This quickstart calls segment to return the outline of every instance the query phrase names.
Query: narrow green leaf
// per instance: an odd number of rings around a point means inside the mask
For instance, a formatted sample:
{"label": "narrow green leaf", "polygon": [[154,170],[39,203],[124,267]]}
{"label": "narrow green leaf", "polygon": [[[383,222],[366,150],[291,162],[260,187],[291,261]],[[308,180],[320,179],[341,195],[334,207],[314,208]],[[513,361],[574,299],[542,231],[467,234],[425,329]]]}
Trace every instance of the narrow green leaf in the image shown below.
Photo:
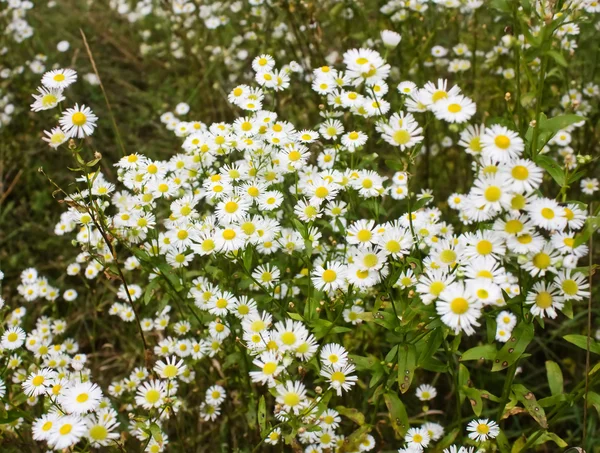
{"label": "narrow green leaf", "polygon": [[[584,335],[570,334],[572,335],[567,335],[562,338],[567,341],[581,348],[582,349],[587,350],[588,337]],[[590,338],[590,351],[597,354],[600,354],[600,344],[593,339]]]}
{"label": "narrow green leaf", "polygon": [[267,434],[267,424],[266,407],[266,403],[264,395],[260,398],[259,402],[257,415],[258,423],[260,428],[261,436],[264,438]]}
{"label": "narrow green leaf", "polygon": [[549,385],[552,395],[562,394],[564,390],[563,385],[563,375],[561,370],[559,366],[556,362],[552,361],[546,361],[546,368]]}
{"label": "narrow green leaf", "polygon": [[548,172],[557,183],[559,185],[562,187],[565,183],[565,174],[563,169],[555,160],[550,157],[543,155],[538,155],[536,158],[536,163]]}
{"label": "narrow green leaf", "polygon": [[547,50],[547,55],[551,57],[555,62],[561,66],[566,67],[568,67],[568,64],[564,56],[560,52],[553,50],[549,50],[548,52]]}

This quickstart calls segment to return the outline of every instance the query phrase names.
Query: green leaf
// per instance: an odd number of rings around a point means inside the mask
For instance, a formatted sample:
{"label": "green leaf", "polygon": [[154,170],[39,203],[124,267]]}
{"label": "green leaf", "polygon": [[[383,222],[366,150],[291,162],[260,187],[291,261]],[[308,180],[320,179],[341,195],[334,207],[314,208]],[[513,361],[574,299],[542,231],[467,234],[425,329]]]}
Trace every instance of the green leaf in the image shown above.
{"label": "green leaf", "polygon": [[551,57],[555,62],[561,66],[566,67],[568,67],[568,64],[564,56],[560,52],[553,50],[549,50],[548,52],[547,50],[547,55]]}
{"label": "green leaf", "polygon": [[22,417],[26,417],[27,413],[18,409],[11,409],[6,412],[6,415],[0,418],[0,425],[7,424],[9,424],[18,419]]}
{"label": "green leaf", "polygon": [[459,359],[460,361],[479,360],[492,360],[495,358],[498,351],[494,344],[488,344],[487,345],[477,346],[465,351]]}
{"label": "green leaf", "polygon": [[260,428],[261,436],[264,438],[267,434],[267,424],[266,407],[266,403],[264,395],[260,398],[259,402],[257,415],[258,423]]}
{"label": "green leaf", "polygon": [[364,439],[366,434],[371,430],[371,425],[363,425],[347,437],[343,444],[342,449],[341,447],[340,452],[348,453],[349,452],[358,451],[358,447]]}
{"label": "green leaf", "polygon": [[518,401],[522,403],[525,408],[528,412],[537,422],[542,428],[547,428],[548,425],[544,409],[537,401],[533,393],[521,384],[512,384],[512,389]]}
{"label": "green leaf", "polygon": [[244,268],[249,272],[250,272],[252,264],[253,256],[253,249],[252,247],[248,247],[244,252],[243,261]]}
{"label": "green leaf", "polygon": [[546,370],[550,389],[552,395],[562,394],[564,390],[563,385],[563,375],[561,370],[559,366],[556,362],[552,361],[546,361]]}
{"label": "green leaf", "polygon": [[575,241],[572,248],[580,247],[579,246],[587,242],[592,235],[600,228],[600,216],[591,216],[587,218],[587,219],[583,229],[575,237]]}
{"label": "green leaf", "polygon": [[565,174],[563,168],[553,159],[547,156],[543,155],[538,155],[536,158],[536,163],[548,172],[557,183],[559,185],[562,187],[565,183]]}
{"label": "green leaf", "polygon": [[499,371],[505,369],[517,361],[523,353],[534,336],[534,327],[532,323],[521,322],[514,330],[510,338],[496,355],[492,369],[492,371]]}
{"label": "green leaf", "polygon": [[385,161],[386,166],[391,169],[397,171],[403,171],[404,167],[401,160],[397,160],[387,159]]}
{"label": "green leaf", "polygon": [[483,407],[482,402],[481,393],[478,389],[472,388],[466,386],[462,386],[462,391],[469,399],[470,404],[476,416],[479,417],[481,414]]}
{"label": "green leaf", "polygon": [[[567,335],[562,338],[567,341],[581,348],[582,349],[587,350],[588,336],[582,335],[570,334],[572,335]],[[600,354],[600,344],[594,340],[590,338],[589,343],[590,341],[590,351],[597,354]]]}
{"label": "green leaf", "polygon": [[586,402],[588,407],[594,407],[596,410],[599,416],[600,416],[600,396],[599,394],[595,392],[589,391],[587,395],[587,400]]}
{"label": "green leaf", "polygon": [[[532,447],[543,444],[549,441],[553,441],[559,448],[566,448],[568,445],[566,441],[565,441],[556,434],[551,432],[545,431],[536,439],[533,443]],[[540,432],[536,430],[530,437],[530,438]]]}
{"label": "green leaf", "polygon": [[399,437],[403,437],[406,433],[410,426],[409,425],[408,416],[404,405],[396,393],[389,392],[384,394],[384,399],[387,406],[392,427]]}
{"label": "green leaf", "polygon": [[540,126],[541,130],[548,131],[552,133],[552,135],[556,134],[557,132],[566,128],[571,125],[585,120],[585,118],[581,116],[573,114],[567,114],[565,115],[560,115],[546,120],[541,122]]}
{"label": "green leaf", "polygon": [[354,408],[348,408],[344,406],[338,406],[334,409],[342,415],[348,418],[360,426],[364,425],[365,421],[365,416],[361,412]]}
{"label": "green leaf", "polygon": [[358,371],[372,370],[376,366],[381,366],[378,359],[373,356],[366,357],[350,354],[349,356],[351,360],[355,366]]}
{"label": "green leaf", "polygon": [[499,448],[501,453],[510,453],[511,449],[509,442],[503,430],[500,430],[500,431],[496,439]]}
{"label": "green leaf", "polygon": [[416,348],[413,344],[404,344],[399,346],[398,353],[398,384],[402,393],[406,393],[410,387],[413,378],[417,363]]}

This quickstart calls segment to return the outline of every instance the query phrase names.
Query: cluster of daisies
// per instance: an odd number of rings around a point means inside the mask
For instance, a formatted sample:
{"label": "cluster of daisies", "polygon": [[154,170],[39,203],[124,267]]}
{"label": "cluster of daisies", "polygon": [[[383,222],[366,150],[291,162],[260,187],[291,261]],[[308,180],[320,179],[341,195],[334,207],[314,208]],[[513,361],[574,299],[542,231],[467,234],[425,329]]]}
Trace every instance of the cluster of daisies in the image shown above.
{"label": "cluster of daisies", "polygon": [[[122,191],[98,174],[84,196],[73,197],[83,203],[86,196],[102,199],[102,213],[116,238],[152,257],[160,257],[173,269],[191,268],[197,260],[216,259],[234,262],[250,283],[247,290],[221,289],[208,274],[190,282],[187,297],[203,314],[205,338],[193,338],[190,320],[172,321],[169,305],[154,316],[140,319],[144,332],[173,330],[175,337],[162,338],[153,349],[161,358],[156,372],[169,381],[136,381],[135,374],[112,384],[110,392],[116,396],[136,391],[136,404],[144,409],[161,408],[168,397],[170,410],[177,410],[175,378],[192,383],[194,363],[204,357],[220,357],[240,338],[252,360],[251,381],[271,388],[276,397],[275,418],[285,422],[297,417],[308,427],[322,424],[321,387],[310,390],[293,370],[317,356],[320,364],[316,381],[338,395],[350,390],[359,377],[345,347],[337,343],[320,344],[303,321],[282,317],[278,307],[291,306],[306,284],[331,301],[343,295],[343,321],[356,325],[364,321],[365,303],[381,284],[415,292],[425,306],[433,304],[439,319],[455,333],[475,334],[484,308],[496,312],[497,341],[506,342],[519,319],[507,308],[503,293],[513,298],[522,291],[515,271],[517,264],[537,280],[525,297],[534,315],[555,317],[567,301],[577,301],[588,295],[586,278],[572,269],[587,252],[585,245],[574,246],[574,234],[584,224],[585,212],[576,204],[563,205],[535,194],[541,183],[544,171],[524,157],[524,141],[505,126],[467,126],[461,134],[461,145],[473,158],[477,179],[468,195],[453,194],[448,201],[466,225],[490,222],[490,229],[457,235],[425,192],[422,197],[423,207],[383,223],[351,215],[357,200],[392,198],[398,200],[408,196],[409,173],[399,171],[389,178],[371,170],[353,168],[348,160],[366,144],[367,133],[347,130],[334,112],[347,108],[352,115],[365,116],[369,102],[376,103],[377,128],[385,140],[404,150],[420,143],[422,130],[412,113],[399,112],[386,116],[391,107],[385,99],[389,66],[377,52],[360,48],[344,54],[345,71],[324,66],[314,71],[313,90],[322,92],[332,109],[315,129],[298,130],[274,112],[262,109],[265,97],[288,87],[292,71],[277,71],[273,57],[263,54],[252,61],[259,87],[239,85],[229,93],[230,102],[248,113],[231,123],[206,123],[179,119],[189,113],[189,105],[182,103],[160,117],[166,127],[183,140],[182,152],[163,162],[133,152],[116,163]],[[71,207],[56,227],[58,235],[75,230],[83,250],[68,270],[69,276],[82,272],[91,280],[112,263],[113,257],[87,211]],[[410,97],[406,104],[416,114],[430,109],[438,117],[437,104],[463,99],[459,89],[442,80],[420,87],[405,81],[397,89]],[[136,318],[130,302],[138,303],[144,292],[143,287],[132,282],[119,288],[109,313],[132,323]],[[343,437],[330,426],[305,431],[298,440],[316,450],[330,447]],[[407,431],[405,449],[423,448],[440,437],[444,429],[436,424]],[[205,420],[216,420],[225,396],[225,388],[216,385],[208,390],[198,413]],[[492,421],[478,420],[467,427],[476,442],[497,436],[497,427]],[[415,252],[422,255],[423,272],[402,264],[402,273],[390,282],[391,270]],[[132,256],[125,261],[125,270],[136,270],[149,265]],[[286,428],[278,428],[270,432],[265,442],[277,444]],[[159,267],[150,267],[151,279],[166,277]],[[311,148],[319,140],[329,143],[313,155]],[[239,256],[250,253],[251,261],[242,263]],[[344,90],[346,84],[364,93]],[[363,449],[374,444],[369,436]]]}
{"label": "cluster of daisies", "polygon": [[[54,228],[57,235],[73,234],[81,251],[66,270],[67,278],[83,277],[89,285],[119,265],[126,271],[105,311],[133,330],[138,322],[156,359],[149,368],[138,367],[111,382],[106,393],[132,416],[126,428],[148,452],[161,452],[167,447],[166,421],[195,401],[193,409],[204,422],[215,422],[226,408],[234,381],[227,376],[211,380],[198,401],[185,399],[198,387],[197,371],[226,362],[233,352],[247,356],[247,379],[273,396],[272,425],[263,441],[274,446],[293,435],[308,453],[347,448],[341,415],[327,404],[355,391],[361,377],[343,335],[384,314],[400,320],[395,303],[378,303],[382,295],[401,294],[424,321],[434,320],[454,335],[483,333],[482,317],[494,320],[496,341],[506,342],[524,314],[506,303],[519,295],[534,318],[555,317],[590,295],[588,279],[575,268],[589,250],[575,238],[587,218],[583,203],[560,203],[539,192],[545,173],[532,159],[521,136],[503,124],[466,125],[477,113],[476,105],[459,87],[442,78],[419,86],[409,79],[396,84],[402,107],[393,107],[388,83],[395,70],[378,51],[369,48],[351,49],[340,56],[344,67],[336,68],[338,53],[326,57],[328,65],[306,71],[311,62],[291,62],[278,68],[274,56],[262,53],[250,62],[242,45],[257,38],[252,32],[233,40],[229,48],[210,47],[214,58],[223,58],[231,72],[228,100],[242,114],[232,122],[206,123],[189,117],[191,106],[182,102],[159,119],[182,143],[180,152],[163,161],[134,152],[116,162],[118,182],[111,182],[99,171],[77,178],[83,188],[69,196],[69,207]],[[120,421],[86,366],[86,357],[73,339],[55,340],[68,329],[64,320],[41,317],[28,334],[22,324],[26,306],[15,308],[6,319],[1,341],[3,362],[32,407],[41,399],[50,402],[32,425],[33,436],[57,451],[87,440],[94,447],[118,445]],[[473,160],[474,183],[466,193],[454,193],[446,201],[464,227],[459,234],[434,203],[433,193],[410,194],[410,165],[424,150],[427,117],[460,134],[459,144]],[[149,29],[142,33],[142,54],[167,51],[175,58],[185,58],[187,46],[179,35],[195,38],[194,24],[201,19],[210,30],[226,24],[244,5],[176,1],[168,15],[176,31],[165,49]],[[313,91],[324,97],[318,125],[301,130],[271,108],[278,93],[289,88],[295,75],[308,81]],[[59,126],[45,132],[44,140],[53,148],[81,148],[84,138],[94,133],[97,118],[88,106],[78,105],[60,112]],[[78,79],[73,69],[54,69],[44,74],[30,109],[37,112],[63,107],[65,89]],[[477,0],[412,1],[387,3],[380,9],[396,22],[431,8],[460,8],[463,13],[473,12],[484,3]],[[62,293],[32,269],[25,270],[17,290],[27,303],[40,299],[71,302],[79,297],[73,288]],[[426,64],[453,73],[470,70],[472,50],[461,42],[450,49],[435,45]],[[431,421],[408,428],[400,452],[419,452],[434,445],[445,433],[442,424]],[[556,133],[540,153],[558,152],[566,169],[574,170],[585,163],[570,145],[579,122]],[[489,53],[475,53],[507,80],[514,79],[514,69],[498,65],[514,46],[527,47],[521,37],[503,37]],[[588,114],[600,91],[591,83],[564,93],[560,108]],[[495,421],[479,418],[467,424],[468,442],[482,448],[501,433]],[[364,155],[376,147],[390,147],[406,164],[405,171],[380,171]],[[135,23],[155,12],[153,2],[110,0],[111,7]],[[577,25],[565,25],[556,32],[562,49],[574,50]],[[156,303],[161,288],[172,287],[184,308]],[[403,37],[387,29],[379,37],[387,52],[399,45]],[[435,387],[421,384],[415,394],[420,401],[431,401],[437,394]],[[251,65],[254,83],[240,84],[234,74]],[[375,449],[375,437],[365,433],[355,451]],[[582,192],[592,195],[598,190],[598,180],[590,178],[581,181]],[[285,26],[276,25],[273,37],[294,41]],[[99,223],[113,239],[121,256],[118,263]],[[473,453],[473,446],[450,446],[448,453]],[[261,0],[250,7],[257,17],[265,17]],[[592,2],[580,1],[578,8],[594,8]],[[35,70],[45,71],[43,58]],[[0,397],[7,388],[0,380]],[[23,425],[21,418],[8,429]]]}
{"label": "cluster of daisies", "polygon": [[[4,371],[0,383],[0,399],[18,401],[17,395],[24,395],[22,401],[33,410],[45,401],[43,413],[35,417],[31,425],[32,435],[35,440],[47,442],[49,449],[62,450],[85,440],[93,447],[113,445],[114,441],[119,438],[117,414],[98,386],[91,381],[91,370],[87,367],[87,354],[80,353],[78,341],[64,336],[69,326],[65,320],[46,316],[38,317],[30,331],[24,330],[28,306],[40,299],[45,299],[47,303],[54,303],[59,296],[58,290],[49,285],[47,279],[39,275],[35,269],[29,268],[21,272],[21,282],[17,289],[25,304],[7,312],[3,322],[3,332],[0,342],[0,362]],[[13,433],[21,428],[25,422],[22,415],[10,423],[0,425],[0,429]],[[9,404],[5,407],[9,411],[16,409]],[[0,310],[4,302],[0,301]]]}

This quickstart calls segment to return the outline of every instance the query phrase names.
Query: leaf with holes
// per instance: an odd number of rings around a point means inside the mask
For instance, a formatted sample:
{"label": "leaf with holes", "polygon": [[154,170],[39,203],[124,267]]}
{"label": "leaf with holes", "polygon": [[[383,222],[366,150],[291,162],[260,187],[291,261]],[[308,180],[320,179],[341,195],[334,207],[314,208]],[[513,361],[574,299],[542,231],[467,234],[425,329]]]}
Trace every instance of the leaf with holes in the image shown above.
{"label": "leaf with holes", "polygon": [[414,376],[414,372],[417,366],[416,347],[411,344],[404,344],[399,346],[398,351],[398,384],[402,393],[406,393],[409,389]]}
{"label": "leaf with holes", "polygon": [[491,344],[486,344],[488,345],[477,346],[470,349],[466,351],[462,355],[459,360],[461,361],[478,360],[492,360],[495,358],[498,351],[495,345]]}
{"label": "leaf with holes", "polygon": [[384,399],[387,406],[392,427],[397,434],[402,438],[404,436],[409,428],[409,423],[406,408],[396,393],[389,392],[384,394]]}
{"label": "leaf with holes", "polygon": [[534,336],[534,328],[533,323],[521,322],[514,330],[510,338],[496,355],[492,369],[492,371],[499,371],[505,369],[517,361],[521,356],[533,338]]}
{"label": "leaf with holes", "polygon": [[531,391],[521,384],[512,384],[512,389],[518,401],[521,402],[527,411],[538,423],[543,428],[547,428],[548,425],[544,409],[537,401],[535,395]]}

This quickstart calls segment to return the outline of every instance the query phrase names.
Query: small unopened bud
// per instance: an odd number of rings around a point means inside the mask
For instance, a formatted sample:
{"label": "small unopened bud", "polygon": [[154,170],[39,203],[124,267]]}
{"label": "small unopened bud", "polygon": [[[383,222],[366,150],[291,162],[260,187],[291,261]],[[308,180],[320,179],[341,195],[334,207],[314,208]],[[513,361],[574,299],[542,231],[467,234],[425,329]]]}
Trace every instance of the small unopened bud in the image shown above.
{"label": "small unopened bud", "polygon": [[511,93],[510,92],[506,92],[505,94],[505,98],[504,96],[506,102],[510,101],[511,97]]}
{"label": "small unopened bud", "polygon": [[96,159],[100,159],[102,158],[102,154],[100,152],[96,151],[95,150],[94,157]]}
{"label": "small unopened bud", "polygon": [[322,387],[318,386],[316,387],[315,388],[315,393],[317,394],[321,394],[323,391]]}
{"label": "small unopened bud", "polygon": [[529,124],[530,127],[535,128],[537,124],[536,120],[532,120]]}

